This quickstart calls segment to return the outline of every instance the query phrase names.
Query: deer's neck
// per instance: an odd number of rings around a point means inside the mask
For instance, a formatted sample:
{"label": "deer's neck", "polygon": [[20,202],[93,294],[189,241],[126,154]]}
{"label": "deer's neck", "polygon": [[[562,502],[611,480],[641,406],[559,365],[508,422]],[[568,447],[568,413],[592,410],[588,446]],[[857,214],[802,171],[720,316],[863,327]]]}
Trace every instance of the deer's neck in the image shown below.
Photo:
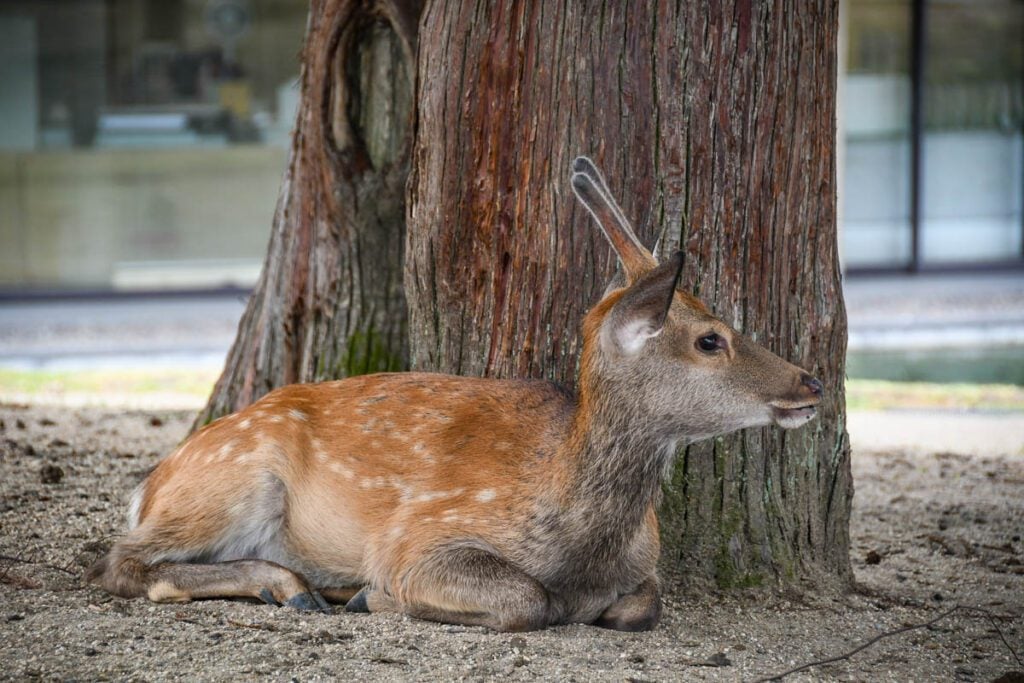
{"label": "deer's neck", "polygon": [[677,440],[642,415],[583,395],[574,421],[572,434],[568,442],[569,481],[566,487],[571,506],[590,518],[591,524],[620,528],[625,532],[640,525],[650,505],[660,493],[662,480],[674,456]]}

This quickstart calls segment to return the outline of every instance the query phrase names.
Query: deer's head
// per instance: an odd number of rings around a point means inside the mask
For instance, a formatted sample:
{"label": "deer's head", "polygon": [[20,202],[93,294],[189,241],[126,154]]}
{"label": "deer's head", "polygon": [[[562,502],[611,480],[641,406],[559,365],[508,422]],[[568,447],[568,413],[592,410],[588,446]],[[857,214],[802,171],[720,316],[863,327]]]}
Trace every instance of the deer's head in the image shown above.
{"label": "deer's head", "polygon": [[661,264],[639,241],[591,160],[581,157],[575,161],[571,187],[592,214],[619,257],[623,286],[611,288],[585,318],[581,391],[631,415],[647,417],[649,426],[669,438],[691,441],[750,427],[774,424],[787,429],[801,426],[813,418],[822,396],[822,384],[811,375],[743,336],[729,325],[713,316],[701,302],[677,289],[684,259],[683,252],[676,252]]}

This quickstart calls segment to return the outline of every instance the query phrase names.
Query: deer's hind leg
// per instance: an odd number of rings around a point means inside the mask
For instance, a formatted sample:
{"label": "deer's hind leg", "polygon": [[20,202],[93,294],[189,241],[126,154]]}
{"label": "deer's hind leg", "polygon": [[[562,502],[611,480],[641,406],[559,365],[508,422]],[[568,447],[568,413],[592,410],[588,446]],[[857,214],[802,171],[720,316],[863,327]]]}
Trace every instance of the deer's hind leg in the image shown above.
{"label": "deer's hind leg", "polygon": [[308,610],[328,610],[327,602],[297,572],[284,566],[294,564],[284,540],[285,489],[278,478],[259,474],[245,485],[229,489],[220,497],[199,497],[195,486],[166,486],[161,492],[162,497],[136,528],[114,545],[110,552],[89,570],[87,578],[112,593],[124,597],[146,597],[157,602],[185,602],[193,599],[247,597]]}
{"label": "deer's hind leg", "polygon": [[524,631],[541,629],[555,620],[549,595],[540,583],[488,549],[473,545],[452,544],[429,552],[393,582],[397,585],[396,596],[379,588],[366,587],[346,605],[346,611],[365,612],[399,611],[414,617],[439,622],[466,625],[479,625],[500,631]]}
{"label": "deer's hind leg", "polygon": [[206,563],[163,561],[148,563],[145,558],[152,553],[129,538],[117,543],[109,554],[91,567],[86,578],[114,594],[124,597],[146,597],[155,602],[186,602],[194,599],[247,597],[259,599],[270,604],[289,606],[304,610],[330,611],[329,605],[317,592],[311,589],[300,575],[277,563],[261,559],[245,559]]}

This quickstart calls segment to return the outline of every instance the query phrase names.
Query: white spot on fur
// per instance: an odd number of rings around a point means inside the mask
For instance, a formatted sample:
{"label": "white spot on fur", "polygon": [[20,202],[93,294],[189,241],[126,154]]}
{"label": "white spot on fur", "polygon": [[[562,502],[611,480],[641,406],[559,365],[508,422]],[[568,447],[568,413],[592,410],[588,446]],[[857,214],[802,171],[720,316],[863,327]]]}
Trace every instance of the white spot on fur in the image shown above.
{"label": "white spot on fur", "polygon": [[339,462],[334,461],[329,463],[328,467],[333,471],[346,479],[350,480],[354,478],[354,472]]}
{"label": "white spot on fur", "polygon": [[359,484],[360,488],[367,489],[375,488],[394,487],[402,489],[406,489],[403,479],[392,477],[376,476],[378,477],[367,477],[360,480]]}
{"label": "white spot on fur", "polygon": [[313,438],[310,443],[313,455],[316,460],[320,462],[326,462],[328,459],[328,454],[324,449],[323,444],[319,439]]}
{"label": "white spot on fur", "polygon": [[417,442],[412,447],[412,451],[420,457],[421,457],[424,462],[428,464],[432,464],[436,461],[434,455],[429,450],[423,442]]}
{"label": "white spot on fur", "polygon": [[412,502],[417,503],[423,503],[456,496],[462,493],[463,489],[462,488],[449,491],[429,491],[418,495],[412,499]]}
{"label": "white spot on fur", "polygon": [[481,503],[485,503],[490,502],[496,498],[496,492],[492,489],[485,489],[478,492],[475,496],[476,500]]}
{"label": "white spot on fur", "polygon": [[305,421],[309,418],[303,411],[296,409],[289,410],[289,415],[293,418],[300,421]]}
{"label": "white spot on fur", "polygon": [[250,428],[252,423],[251,419],[245,417],[239,424],[239,429],[246,430]]}

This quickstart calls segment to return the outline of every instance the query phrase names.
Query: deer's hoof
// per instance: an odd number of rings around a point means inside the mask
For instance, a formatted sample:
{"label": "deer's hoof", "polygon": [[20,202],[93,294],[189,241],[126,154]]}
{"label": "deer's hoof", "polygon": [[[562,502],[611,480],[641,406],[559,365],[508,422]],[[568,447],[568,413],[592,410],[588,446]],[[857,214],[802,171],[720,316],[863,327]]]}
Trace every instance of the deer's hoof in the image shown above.
{"label": "deer's hoof", "polygon": [[326,613],[331,613],[330,605],[326,601],[317,591],[308,591],[310,592],[300,593],[285,601],[285,605],[303,611],[316,611]]}
{"label": "deer's hoof", "polygon": [[266,588],[260,590],[258,598],[267,604],[275,606],[281,606],[281,603],[275,598],[270,590]]}
{"label": "deer's hoof", "polygon": [[367,601],[367,596],[369,591],[368,587],[364,587],[345,604],[345,611],[352,613],[368,613],[370,612]]}

